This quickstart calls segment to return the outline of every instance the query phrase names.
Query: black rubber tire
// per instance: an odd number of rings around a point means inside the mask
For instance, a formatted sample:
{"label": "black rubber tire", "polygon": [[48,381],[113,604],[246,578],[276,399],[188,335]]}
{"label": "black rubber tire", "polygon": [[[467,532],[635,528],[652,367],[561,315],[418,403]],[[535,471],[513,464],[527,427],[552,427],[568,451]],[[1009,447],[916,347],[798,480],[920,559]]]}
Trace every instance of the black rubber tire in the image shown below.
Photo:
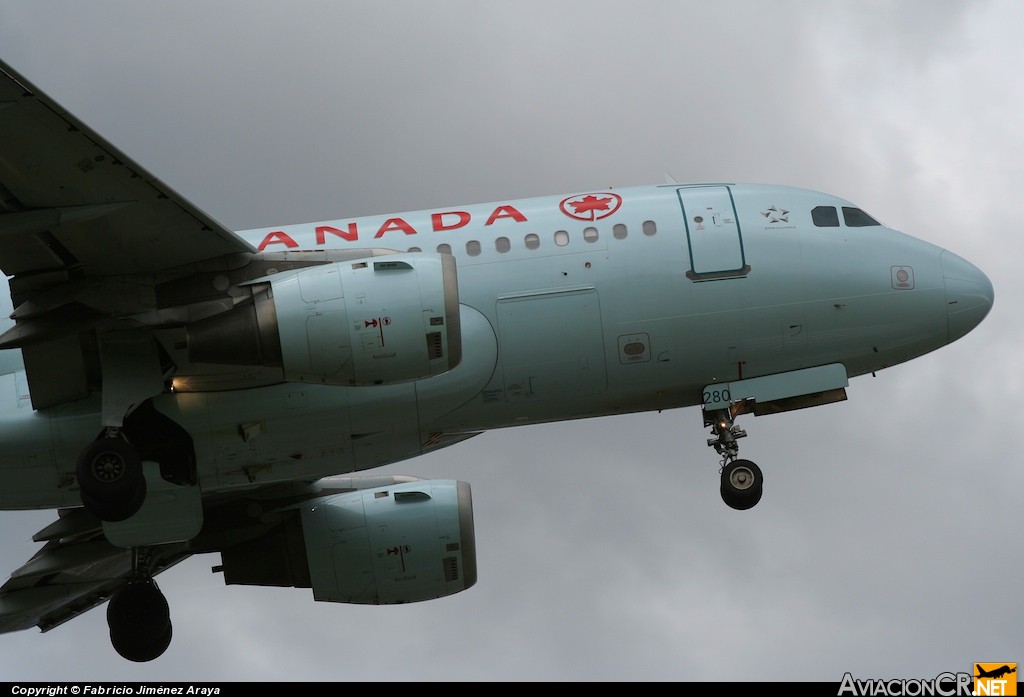
{"label": "black rubber tire", "polygon": [[166,598],[152,580],[131,582],[116,591],[108,602],[106,615],[112,641],[118,645],[141,644],[148,644],[160,639],[170,622],[169,608]]}
{"label": "black rubber tire", "polygon": [[751,508],[760,501],[763,491],[763,474],[757,465],[751,461],[739,459],[730,462],[723,468],[721,476],[721,495],[724,502],[730,507],[737,510],[746,510]]}
{"label": "black rubber tire", "polygon": [[83,491],[79,492],[83,505],[89,512],[102,521],[111,522],[118,522],[126,520],[138,512],[145,500],[146,494],[146,488],[144,482],[132,496],[108,501],[98,500],[91,497]]}
{"label": "black rubber tire", "polygon": [[137,512],[146,496],[146,482],[142,468],[142,462],[136,450],[124,440],[114,437],[99,438],[88,446],[81,454],[76,465],[76,477],[83,503],[89,511],[101,520],[113,522],[124,520]]}
{"label": "black rubber tire", "polygon": [[141,467],[141,460],[135,449],[128,442],[116,437],[106,437],[98,439],[85,448],[79,457],[76,466],[76,475],[80,488],[91,496],[104,498],[132,493],[136,489],[138,480],[143,478]]}
{"label": "black rubber tire", "polygon": [[111,631],[111,643],[115,650],[125,659],[135,662],[146,662],[154,660],[163,654],[170,645],[172,637],[172,626],[169,622],[166,627],[159,635],[139,641],[125,641],[118,638]]}

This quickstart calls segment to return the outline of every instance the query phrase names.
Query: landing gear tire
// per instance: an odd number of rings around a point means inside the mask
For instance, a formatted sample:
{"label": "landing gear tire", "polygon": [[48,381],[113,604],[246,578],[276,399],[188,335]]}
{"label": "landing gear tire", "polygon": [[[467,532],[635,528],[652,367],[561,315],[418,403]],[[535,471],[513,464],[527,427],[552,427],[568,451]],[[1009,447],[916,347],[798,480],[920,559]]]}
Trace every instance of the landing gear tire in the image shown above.
{"label": "landing gear tire", "polygon": [[137,512],[145,499],[146,485],[140,457],[135,449],[121,438],[108,436],[95,441],[86,448],[79,457],[76,468],[76,475],[83,503],[88,510],[101,520],[112,522],[126,520]]}
{"label": "landing gear tire", "polygon": [[109,522],[117,522],[126,520],[138,512],[145,500],[146,494],[146,489],[143,485],[131,496],[123,499],[97,500],[88,495],[84,490],[80,490],[80,497],[86,509],[101,520]]}
{"label": "landing gear tire", "polygon": [[124,658],[136,662],[145,662],[153,660],[163,654],[171,643],[172,633],[168,604],[165,597],[150,578],[143,581],[134,581],[116,591],[108,603],[107,618],[111,642],[115,650]]}
{"label": "landing gear tire", "polygon": [[763,476],[759,467],[751,461],[742,459],[737,459],[729,462],[723,467],[721,475],[721,495],[724,502],[730,507],[737,510],[746,510],[757,504],[761,498],[763,487]]}
{"label": "landing gear tire", "polygon": [[154,660],[163,654],[170,645],[172,638],[172,627],[169,623],[166,628],[159,636],[133,643],[119,642],[111,632],[111,643],[120,656],[128,660],[141,663]]}

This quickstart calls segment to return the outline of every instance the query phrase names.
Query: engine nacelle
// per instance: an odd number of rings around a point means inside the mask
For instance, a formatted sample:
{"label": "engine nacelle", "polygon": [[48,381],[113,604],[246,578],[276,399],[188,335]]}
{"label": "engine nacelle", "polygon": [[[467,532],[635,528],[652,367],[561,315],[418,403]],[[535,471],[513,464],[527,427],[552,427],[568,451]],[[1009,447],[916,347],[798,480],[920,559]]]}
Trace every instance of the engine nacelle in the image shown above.
{"label": "engine nacelle", "polygon": [[454,368],[461,359],[460,315],[455,261],[451,255],[411,253],[311,266],[267,276],[245,285],[251,295],[232,309],[188,326],[188,360],[203,363],[281,367],[286,381],[347,385],[374,385],[408,381],[436,375]]}
{"label": "engine nacelle", "polygon": [[315,600],[364,604],[392,604],[422,601],[446,596],[470,588],[477,580],[474,530],[470,489],[468,483],[448,480],[420,480],[412,482],[332,495],[309,502],[302,510],[301,521],[311,585]]}

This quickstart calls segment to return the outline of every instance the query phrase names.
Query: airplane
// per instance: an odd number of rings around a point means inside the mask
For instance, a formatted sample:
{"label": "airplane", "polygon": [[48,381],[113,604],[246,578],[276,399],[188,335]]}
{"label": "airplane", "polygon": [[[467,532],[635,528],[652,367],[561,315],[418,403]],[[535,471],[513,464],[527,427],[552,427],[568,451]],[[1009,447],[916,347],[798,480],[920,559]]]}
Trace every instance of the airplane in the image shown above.
{"label": "airplane", "polygon": [[998,668],[991,670],[983,670],[977,663],[976,665],[977,674],[974,677],[981,678],[992,678],[997,679],[1009,674],[1017,672],[1015,666],[1011,668],[1007,663]]}
{"label": "airplane", "polygon": [[739,456],[740,416],[761,416],[845,401],[850,381],[926,354],[964,337],[986,317],[994,300],[993,286],[983,272],[957,254],[884,225],[858,206],[835,195],[784,185],[724,182],[652,184],[243,230],[227,230],[6,65],[0,62],[0,266],[10,286],[0,347],[0,509],[54,509],[57,519],[32,538],[44,546],[0,587],[0,632],[53,628],[105,603],[111,644],[128,661],[147,662],[162,656],[172,640],[171,610],[154,577],[192,555],[219,552],[224,583],[311,589],[315,601],[366,604],[416,603],[465,591],[478,581],[470,483],[365,472],[445,448],[497,428],[695,407],[720,470],[720,496],[729,508],[749,511],[763,496],[761,467]]}

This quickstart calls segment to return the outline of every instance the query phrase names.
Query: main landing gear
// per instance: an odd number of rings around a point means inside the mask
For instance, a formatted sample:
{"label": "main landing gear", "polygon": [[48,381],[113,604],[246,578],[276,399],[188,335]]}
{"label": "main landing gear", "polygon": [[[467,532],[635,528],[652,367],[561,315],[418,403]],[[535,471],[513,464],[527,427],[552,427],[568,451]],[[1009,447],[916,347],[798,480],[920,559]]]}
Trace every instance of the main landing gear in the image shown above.
{"label": "main landing gear", "polygon": [[125,659],[136,662],[145,662],[153,660],[165,652],[172,640],[172,628],[167,601],[148,571],[146,550],[133,549],[133,574],[128,583],[117,590],[108,601],[107,618],[111,642],[116,651]]}
{"label": "main landing gear", "polygon": [[76,478],[82,502],[86,509],[102,521],[114,523],[126,520],[139,511],[146,499],[147,485],[142,463],[150,460],[160,464],[160,478],[175,484],[194,484],[196,480],[194,451],[189,434],[179,425],[155,409],[151,399],[166,392],[175,365],[149,330],[130,329],[106,332],[97,337],[102,386],[100,423],[102,430],[98,437],[83,449],[76,462]]}
{"label": "main landing gear", "polygon": [[738,438],[746,437],[747,433],[733,422],[738,413],[731,407],[704,413],[705,427],[711,427],[714,438],[709,438],[707,442],[722,456],[721,483],[720,491],[723,501],[732,508],[738,510],[746,510],[757,504],[762,496],[763,476],[759,467],[752,461],[738,458]]}
{"label": "main landing gear", "polygon": [[102,435],[83,450],[78,459],[76,467],[76,475],[83,505],[100,520],[114,522],[126,520],[137,512],[145,500],[147,489],[140,454],[126,439],[121,428],[107,428]]}
{"label": "main landing gear", "polygon": [[[103,522],[116,524],[103,527],[109,543],[131,551],[131,572],[127,579],[109,598],[106,614],[112,647],[124,658],[134,662],[149,662],[163,655],[172,641],[172,631],[168,603],[152,577],[167,562],[158,553],[161,544],[189,539],[198,534],[202,524],[202,511],[197,484],[196,460],[193,441],[185,429],[155,408],[151,400],[147,400],[123,419],[123,427],[107,427],[79,454],[76,469],[80,497],[85,508]],[[137,525],[130,520],[146,502],[147,493],[152,500],[147,514],[139,516]],[[147,483],[144,462],[151,477]],[[159,468],[159,478],[155,474],[153,464]],[[159,520],[159,527],[152,524],[154,519]]]}
{"label": "main landing gear", "polygon": [[82,450],[76,465],[76,477],[83,506],[101,521],[118,522],[126,520],[138,512],[146,499],[147,486],[142,463],[147,460],[159,462],[161,479],[173,484],[187,486],[197,482],[196,461],[193,442],[187,431],[174,421],[156,410],[151,400],[147,400],[123,419],[123,427],[106,427],[95,440]]}

